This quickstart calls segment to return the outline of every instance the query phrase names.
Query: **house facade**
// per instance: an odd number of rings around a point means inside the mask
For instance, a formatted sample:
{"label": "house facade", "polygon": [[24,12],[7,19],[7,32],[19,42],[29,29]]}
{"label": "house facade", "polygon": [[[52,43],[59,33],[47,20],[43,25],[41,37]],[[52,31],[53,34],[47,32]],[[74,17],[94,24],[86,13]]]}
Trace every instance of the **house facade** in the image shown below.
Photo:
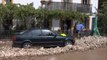
{"label": "house facade", "polygon": [[[4,0],[0,1],[3,5],[4,5],[8,3],[15,4],[13,3],[18,4],[19,3],[25,5],[26,5],[30,3],[33,3],[33,7],[37,8],[42,5],[43,5],[42,2],[45,1],[45,5],[44,3],[45,7],[46,8],[52,10],[56,9],[63,10],[68,10],[77,11],[82,13],[86,13],[86,14],[90,15],[88,21],[87,19],[88,24],[87,22],[88,26],[88,29],[91,30],[92,30],[92,24],[93,26],[92,22],[93,24],[93,18],[96,16],[98,7],[98,0]],[[53,19],[52,22],[52,26],[51,24],[52,28],[50,29],[55,30],[57,30],[61,28],[61,25],[60,25],[62,22],[61,23],[59,19]],[[48,2],[51,1],[51,2],[48,6]]]}
{"label": "house facade", "polygon": [[[42,0],[40,1],[45,1],[45,3],[44,4],[46,9],[51,10],[69,10],[76,11],[87,14],[88,16],[89,14],[89,17],[87,21],[87,28],[88,30],[92,30],[93,26],[93,20],[96,16],[98,7],[98,0]],[[60,24],[61,23],[60,20],[56,19],[53,19],[52,26],[52,30],[56,30],[60,29],[61,25],[58,25],[58,22]],[[48,4],[49,1],[50,1],[52,2]]]}
{"label": "house facade", "polygon": [[97,13],[97,10],[95,9],[98,9],[98,0],[62,0],[62,2],[66,1],[67,3],[67,1],[73,3],[77,3],[85,5],[91,5],[92,9],[91,10],[92,13]]}
{"label": "house facade", "polygon": [[[1,2],[4,6],[7,2],[8,3],[14,4],[12,3],[18,4],[19,3],[25,5],[31,3],[35,4],[33,5],[36,9],[37,8],[40,6],[41,6],[41,2],[39,1],[46,1],[59,2],[66,2],[75,3],[87,5],[92,5],[91,13],[92,12],[93,13],[97,13],[98,5],[98,0],[0,0],[0,4]],[[36,6],[37,4],[37,7]]]}
{"label": "house facade", "polygon": [[70,1],[72,3],[77,3],[85,5],[90,5],[91,9],[90,7],[90,12],[88,12],[90,16],[89,17],[89,29],[92,30],[93,26],[92,27],[93,23],[93,20],[92,22],[93,18],[95,18],[98,11],[97,12],[98,8],[98,1],[100,0],[67,0]]}

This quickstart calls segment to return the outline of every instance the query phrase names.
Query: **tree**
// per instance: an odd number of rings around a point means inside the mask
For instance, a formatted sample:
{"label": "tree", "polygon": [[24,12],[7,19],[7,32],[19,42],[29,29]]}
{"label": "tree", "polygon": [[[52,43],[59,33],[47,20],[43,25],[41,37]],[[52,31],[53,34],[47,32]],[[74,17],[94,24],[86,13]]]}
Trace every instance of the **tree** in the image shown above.
{"label": "tree", "polygon": [[101,9],[103,4],[106,0],[99,0],[99,9]]}
{"label": "tree", "polygon": [[[25,5],[21,5],[19,4],[17,8],[13,9],[15,13],[14,14],[15,19],[18,19],[22,21],[23,22],[22,27],[22,29],[24,29],[31,28],[26,26],[30,25],[31,21],[31,20],[35,18],[35,9],[32,5],[32,4]],[[29,23],[29,21],[30,21],[30,22]]]}
{"label": "tree", "polygon": [[100,10],[99,8],[99,12],[98,17],[99,15],[98,26],[99,28],[101,33],[103,34],[107,34],[106,29],[107,31],[107,1],[104,1],[103,4],[102,3]]}
{"label": "tree", "polygon": [[[32,4],[28,4],[28,5],[20,5],[20,4],[14,4],[14,5],[6,4],[5,6],[0,5],[0,20],[2,23],[5,30],[11,30],[12,22],[13,19],[18,19],[18,20],[21,20],[24,23],[22,25],[23,26],[22,29],[26,29],[27,27],[26,25],[28,25],[26,22],[29,20],[32,20],[33,18],[35,18],[35,8],[32,6]],[[29,25],[30,25],[30,24]]]}
{"label": "tree", "polygon": [[5,30],[9,30],[11,25],[12,25],[13,13],[11,10],[12,8],[12,6],[8,5],[4,6],[0,5],[0,16],[1,20],[0,18],[2,25],[3,23],[3,26]]}

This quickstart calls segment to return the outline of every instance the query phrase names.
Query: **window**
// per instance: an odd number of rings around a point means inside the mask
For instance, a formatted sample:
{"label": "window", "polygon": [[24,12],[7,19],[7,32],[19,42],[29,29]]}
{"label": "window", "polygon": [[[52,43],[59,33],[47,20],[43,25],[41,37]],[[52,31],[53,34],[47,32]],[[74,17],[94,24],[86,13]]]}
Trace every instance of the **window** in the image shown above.
{"label": "window", "polygon": [[41,30],[34,30],[30,32],[33,34],[31,35],[36,36],[40,36],[41,34]]}
{"label": "window", "polygon": [[90,4],[90,0],[82,0],[82,3],[85,4]]}
{"label": "window", "polygon": [[55,35],[52,31],[48,30],[42,30],[43,36],[54,36]]}
{"label": "window", "polygon": [[6,4],[12,3],[11,2],[11,0],[6,0]]}
{"label": "window", "polygon": [[70,0],[63,0],[63,2],[70,2]]}
{"label": "window", "polygon": [[23,34],[25,35],[32,36],[40,36],[41,34],[41,30],[33,30],[29,31],[27,31]]}

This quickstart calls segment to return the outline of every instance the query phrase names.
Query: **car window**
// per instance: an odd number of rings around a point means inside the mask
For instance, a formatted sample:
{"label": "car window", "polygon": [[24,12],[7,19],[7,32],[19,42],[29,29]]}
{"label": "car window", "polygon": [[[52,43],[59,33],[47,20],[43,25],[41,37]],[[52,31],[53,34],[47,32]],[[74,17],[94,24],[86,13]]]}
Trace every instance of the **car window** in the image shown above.
{"label": "car window", "polygon": [[52,31],[48,30],[42,30],[43,36],[54,36],[55,35]]}
{"label": "car window", "polygon": [[28,30],[24,32],[22,32],[20,33],[24,35],[31,36],[32,35],[31,31]]}
{"label": "car window", "polygon": [[41,34],[41,30],[34,30],[31,32],[33,36],[40,36]]}
{"label": "car window", "polygon": [[41,34],[41,30],[32,30],[27,32],[23,35],[35,36],[40,36]]}
{"label": "car window", "polygon": [[27,30],[19,32],[20,35],[24,34],[26,31]]}

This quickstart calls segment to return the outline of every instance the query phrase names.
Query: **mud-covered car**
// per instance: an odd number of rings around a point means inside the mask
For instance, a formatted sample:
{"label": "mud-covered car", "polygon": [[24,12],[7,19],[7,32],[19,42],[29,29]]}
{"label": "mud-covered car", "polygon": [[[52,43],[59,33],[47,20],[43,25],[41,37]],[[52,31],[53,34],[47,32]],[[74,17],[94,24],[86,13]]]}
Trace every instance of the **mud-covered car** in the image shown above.
{"label": "mud-covered car", "polygon": [[15,47],[30,48],[30,47],[35,45],[36,46],[45,46],[43,47],[47,46],[45,47],[49,46],[47,47],[56,46],[65,46],[71,44],[73,45],[75,42],[75,40],[71,37],[63,36],[59,36],[61,35],[56,34],[50,30],[46,29],[29,29],[31,30],[26,30],[19,33],[13,36],[12,39],[13,43],[12,46]]}

